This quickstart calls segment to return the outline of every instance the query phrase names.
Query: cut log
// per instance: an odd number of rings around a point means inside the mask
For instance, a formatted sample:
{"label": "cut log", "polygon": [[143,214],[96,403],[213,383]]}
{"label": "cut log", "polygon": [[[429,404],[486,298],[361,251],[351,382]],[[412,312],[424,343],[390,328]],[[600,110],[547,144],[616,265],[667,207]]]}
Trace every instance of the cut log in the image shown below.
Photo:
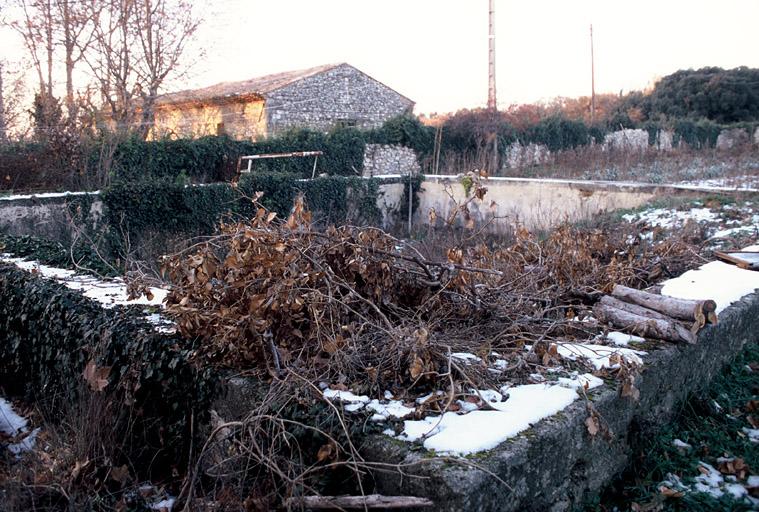
{"label": "cut log", "polygon": [[658,318],[649,318],[599,302],[595,305],[593,310],[595,315],[601,322],[608,323],[616,327],[646,338],[655,338],[675,342],[683,342],[692,344],[696,342],[696,335],[683,324],[675,320],[666,320]]}
{"label": "cut log", "polygon": [[715,256],[724,261],[734,264],[742,269],[759,271],[759,252],[755,251],[732,251],[726,252],[718,251],[714,251]]}
{"label": "cut log", "polygon": [[609,295],[606,295],[601,298],[600,303],[608,306],[635,314],[643,317],[659,319],[669,321],[673,321],[672,317],[666,315],[657,311],[649,309],[639,305],[623,301],[614,297]]}
{"label": "cut log", "polygon": [[615,285],[612,291],[612,295],[617,298],[664,314],[670,317],[691,322],[698,321],[702,318],[711,319],[716,323],[716,303],[712,300],[693,300],[681,299],[654,294],[620,285]]}
{"label": "cut log", "polygon": [[[672,322],[673,318],[653,310],[631,303],[625,302],[614,297],[608,295],[601,298],[600,303],[625,311],[647,318],[653,318]],[[697,334],[700,329],[707,323],[707,317],[703,315],[701,311],[697,309],[698,316],[694,321],[690,329],[693,334]],[[716,323],[716,315],[709,313],[714,315],[714,323]]]}
{"label": "cut log", "polygon": [[433,502],[429,499],[410,496],[388,496],[373,494],[375,495],[357,496],[308,496],[300,498],[291,498],[287,500],[285,505],[288,509],[292,507],[301,507],[307,509],[321,510],[360,509],[395,509],[418,508],[425,508],[433,506]]}

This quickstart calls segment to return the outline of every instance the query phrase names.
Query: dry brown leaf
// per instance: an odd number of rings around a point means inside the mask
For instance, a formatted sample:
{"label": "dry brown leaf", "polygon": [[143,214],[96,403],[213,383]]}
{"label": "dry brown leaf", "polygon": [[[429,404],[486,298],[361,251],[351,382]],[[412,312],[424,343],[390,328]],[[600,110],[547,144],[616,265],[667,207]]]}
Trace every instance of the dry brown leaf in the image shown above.
{"label": "dry brown leaf", "polygon": [[739,480],[744,480],[750,471],[750,469],[742,458],[735,458],[733,459],[725,460],[719,463],[717,469],[723,474],[736,476]]}
{"label": "dry brown leaf", "polygon": [[409,373],[412,379],[416,380],[418,378],[424,373],[424,363],[422,359],[417,355],[415,355],[409,368]]}
{"label": "dry brown leaf", "polygon": [[119,483],[124,485],[128,482],[129,478],[129,470],[127,464],[120,466],[116,467],[112,467],[110,473],[110,478]]}
{"label": "dry brown leaf", "polygon": [[102,392],[108,384],[108,380],[111,369],[110,367],[98,367],[94,360],[90,360],[87,364],[83,372],[83,376],[92,391]]}
{"label": "dry brown leaf", "polygon": [[600,427],[598,419],[595,415],[590,415],[592,416],[587,417],[585,421],[586,426],[589,434],[594,437],[599,433]]}
{"label": "dry brown leaf", "polygon": [[621,396],[626,398],[630,398],[635,402],[639,401],[640,397],[640,392],[634,384],[634,376],[628,376],[624,381],[621,388]]}
{"label": "dry brown leaf", "polygon": [[681,498],[684,496],[684,492],[675,490],[663,485],[659,487],[660,494],[667,498]]}
{"label": "dry brown leaf", "polygon": [[320,447],[317,454],[317,462],[327,462],[331,461],[335,459],[337,454],[337,448],[334,442],[330,442]]}

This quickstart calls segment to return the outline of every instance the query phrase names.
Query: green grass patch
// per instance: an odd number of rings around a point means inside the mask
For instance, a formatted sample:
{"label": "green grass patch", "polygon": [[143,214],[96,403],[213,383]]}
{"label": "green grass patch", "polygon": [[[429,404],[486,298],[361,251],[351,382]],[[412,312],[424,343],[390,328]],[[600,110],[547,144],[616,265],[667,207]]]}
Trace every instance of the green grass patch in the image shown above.
{"label": "green grass patch", "polygon": [[[730,511],[756,510],[750,505],[726,495],[718,499],[704,493],[688,492],[683,497],[665,499],[660,495],[659,486],[669,473],[679,476],[685,485],[693,484],[700,460],[717,468],[719,456],[742,458],[750,468],[749,474],[759,474],[759,443],[752,443],[743,432],[743,428],[752,428],[748,420],[750,414],[759,415],[746,407],[749,401],[758,399],[759,392],[759,344],[751,343],[737,359],[716,379],[705,393],[690,398],[681,408],[674,422],[664,427],[657,436],[641,440],[640,447],[623,476],[600,496],[584,506],[581,510],[634,510],[637,503],[641,510],[686,511],[719,510]],[[673,443],[676,438],[693,446],[690,451],[679,450]]]}

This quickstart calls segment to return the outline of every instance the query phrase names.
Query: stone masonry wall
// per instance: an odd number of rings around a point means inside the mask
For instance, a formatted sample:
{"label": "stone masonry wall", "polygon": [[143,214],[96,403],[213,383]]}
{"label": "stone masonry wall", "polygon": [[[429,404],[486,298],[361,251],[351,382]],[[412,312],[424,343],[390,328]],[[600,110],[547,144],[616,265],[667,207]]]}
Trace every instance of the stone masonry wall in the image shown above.
{"label": "stone masonry wall", "polygon": [[603,146],[605,150],[628,151],[647,151],[649,144],[649,137],[647,131],[640,129],[625,129],[610,133],[605,136]]}
{"label": "stone masonry wall", "polygon": [[[45,238],[66,244],[73,238],[73,225],[69,218],[69,202],[73,199],[69,196],[60,195],[54,198],[36,197],[13,199],[4,198],[0,199],[0,234],[5,234],[17,236],[27,235]],[[83,214],[87,226],[95,230],[101,221],[103,213],[103,204],[97,193],[89,194],[92,200]]]}
{"label": "stone masonry wall", "polygon": [[155,115],[155,125],[151,133],[151,138],[156,139],[167,136],[187,138],[226,134],[235,139],[248,140],[257,140],[266,135],[266,117],[264,113],[264,100],[246,100],[218,103],[211,102],[205,103],[178,105],[164,105],[157,108]]}
{"label": "stone masonry wall", "polygon": [[410,173],[419,173],[421,169],[417,159],[417,155],[413,149],[407,147],[395,145],[367,144],[364,152],[363,167],[363,176],[368,177],[395,174],[406,175]]}
{"label": "stone masonry wall", "polygon": [[340,125],[354,126],[363,129],[377,128],[390,118],[411,111],[415,103],[348,64],[344,64],[324,72],[303,79],[266,95],[266,106],[268,122],[268,132],[270,136],[292,128],[307,127],[326,131]]}

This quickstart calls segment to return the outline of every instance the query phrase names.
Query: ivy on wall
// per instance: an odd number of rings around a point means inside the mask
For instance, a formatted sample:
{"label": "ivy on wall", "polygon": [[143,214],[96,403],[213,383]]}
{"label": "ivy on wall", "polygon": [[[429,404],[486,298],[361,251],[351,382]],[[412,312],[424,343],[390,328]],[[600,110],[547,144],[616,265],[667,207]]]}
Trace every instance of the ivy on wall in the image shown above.
{"label": "ivy on wall", "polygon": [[213,233],[220,221],[254,216],[256,208],[250,199],[259,191],[264,192],[260,202],[266,207],[284,217],[288,215],[297,194],[303,193],[316,221],[322,225],[343,223],[364,224],[377,224],[381,218],[381,213],[376,205],[379,192],[379,180],[336,176],[305,180],[291,174],[279,173],[252,173],[243,177],[237,186],[227,183],[219,183],[200,186],[190,186],[171,180],[155,180],[116,184],[101,196],[105,206],[104,221],[111,232],[110,239],[117,253],[125,235],[134,244],[147,233],[153,234],[157,232],[186,238]]}
{"label": "ivy on wall", "polygon": [[[191,363],[192,343],[179,337],[160,334],[142,318],[142,308],[137,312],[125,307],[106,309],[60,284],[34,275],[8,264],[0,263],[0,366],[0,385],[9,393],[22,394],[45,403],[52,409],[67,407],[84,398],[83,393],[102,393],[107,402],[122,405],[109,417],[98,418],[107,423],[124,438],[124,462],[142,463],[158,471],[186,461],[191,442],[191,421],[203,421],[214,394],[217,380],[211,370],[199,370]],[[100,391],[89,391],[83,377],[84,368],[91,362],[103,372],[104,382]]]}

